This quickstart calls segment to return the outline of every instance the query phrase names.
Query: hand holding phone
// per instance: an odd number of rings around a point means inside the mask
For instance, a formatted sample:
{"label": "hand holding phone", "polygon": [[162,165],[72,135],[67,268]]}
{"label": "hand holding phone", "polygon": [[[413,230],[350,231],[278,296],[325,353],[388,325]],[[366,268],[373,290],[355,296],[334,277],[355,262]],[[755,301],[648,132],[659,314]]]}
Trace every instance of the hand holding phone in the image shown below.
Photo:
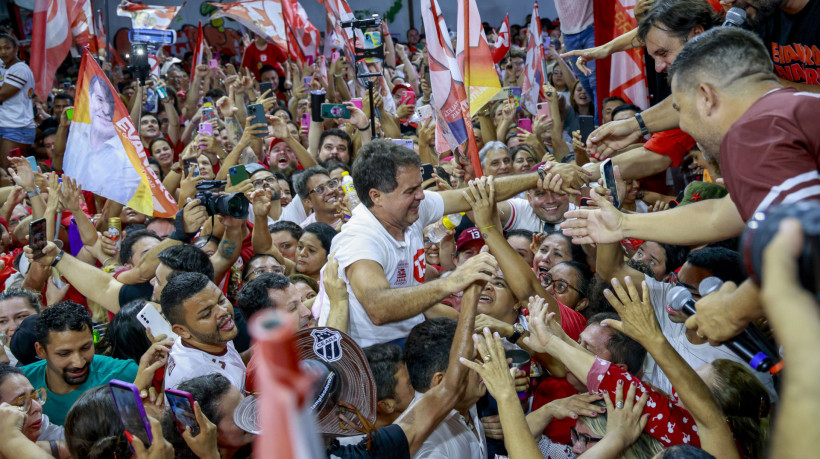
{"label": "hand holding phone", "polygon": [[188,177],[198,177],[200,174],[197,158],[187,158],[183,160],[183,167],[185,172]]}
{"label": "hand holding phone", "polygon": [[616,208],[620,208],[620,204],[618,195],[617,184],[614,172],[614,166],[611,158],[608,158],[600,164],[600,173],[604,188],[610,190],[613,200],[613,204]]}
{"label": "hand holding phone", "polygon": [[150,329],[151,335],[158,337],[162,335],[166,336],[165,340],[175,340],[179,336],[173,332],[170,324],[152,304],[146,304],[143,308],[137,315],[138,320],[146,329]]}
{"label": "hand holding phone", "polygon": [[264,95],[265,93],[269,91],[268,96],[269,97],[273,95],[273,88],[272,83],[268,82],[261,82],[260,85],[260,95]]}
{"label": "hand holding phone", "polygon": [[169,406],[170,410],[180,434],[184,433],[186,427],[189,427],[193,436],[199,435],[200,429],[198,421],[197,421],[193,398],[191,394],[187,392],[171,389],[166,389],[165,393]]}
{"label": "hand holding phone", "polygon": [[43,251],[47,244],[46,229],[46,222],[45,218],[40,218],[29,223],[29,246],[33,253],[33,258],[36,259],[40,258],[45,255]]}
{"label": "hand holding phone", "polygon": [[114,379],[109,382],[109,387],[117,410],[124,427],[126,431],[139,438],[145,446],[152,444],[152,437],[150,423],[137,387],[134,384]]}
{"label": "hand holding phone", "polygon": [[585,115],[579,115],[579,123],[582,143],[586,144],[587,139],[594,130],[594,120],[593,116]]}
{"label": "hand holding phone", "polygon": [[[247,106],[247,111],[248,115],[252,120],[251,124],[268,124],[265,115],[265,110],[263,104],[251,104]],[[267,132],[262,132],[264,133],[256,135],[259,137],[263,137],[267,136]]]}
{"label": "hand holding phone", "polygon": [[235,186],[246,180],[249,178],[246,170],[245,165],[237,165],[229,169],[229,173],[231,185]]}
{"label": "hand holding phone", "polygon": [[528,132],[532,132],[532,120],[527,118],[522,118],[524,119],[519,119],[517,123],[519,128],[523,130]]}

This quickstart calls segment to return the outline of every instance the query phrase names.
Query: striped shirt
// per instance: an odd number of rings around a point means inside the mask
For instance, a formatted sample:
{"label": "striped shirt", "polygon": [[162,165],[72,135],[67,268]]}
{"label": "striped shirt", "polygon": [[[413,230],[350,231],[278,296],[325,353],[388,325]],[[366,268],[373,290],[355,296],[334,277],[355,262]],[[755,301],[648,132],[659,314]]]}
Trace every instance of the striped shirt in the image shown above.
{"label": "striped shirt", "polygon": [[7,128],[35,128],[33,112],[33,107],[32,98],[34,94],[34,79],[33,74],[29,67],[23,62],[18,62],[3,71],[2,75],[0,75],[0,87],[7,84],[20,89],[16,93],[6,100],[0,105],[0,127]]}

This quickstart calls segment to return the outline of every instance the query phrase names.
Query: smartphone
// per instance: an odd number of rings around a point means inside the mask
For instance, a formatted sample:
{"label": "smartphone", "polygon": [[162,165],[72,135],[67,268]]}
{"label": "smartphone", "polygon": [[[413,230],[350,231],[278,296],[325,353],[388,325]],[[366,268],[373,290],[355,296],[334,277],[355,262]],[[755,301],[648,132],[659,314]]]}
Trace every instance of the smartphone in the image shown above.
{"label": "smartphone", "polygon": [[434,170],[433,164],[425,163],[421,165],[421,169],[422,179],[423,182],[433,178],[433,174]]}
{"label": "smartphone", "polygon": [[183,166],[186,172],[189,177],[196,177],[200,175],[200,172],[197,160],[197,158],[188,158],[183,160]]}
{"label": "smartphone", "polygon": [[63,87],[64,91],[68,91],[70,89],[71,83],[70,81],[66,81],[63,83]]}
{"label": "smartphone", "polygon": [[156,87],[157,92],[159,96],[159,98],[163,100],[168,98],[167,91],[164,84],[159,83]]}
{"label": "smartphone", "polygon": [[404,92],[401,97],[401,104],[412,105],[410,106],[415,105],[415,93],[412,91],[404,91]]}
{"label": "smartphone", "polygon": [[66,109],[66,116],[68,120],[73,120],[73,116],[74,110],[73,108],[68,108],[70,109]]}
{"label": "smartphone", "polygon": [[29,227],[29,245],[32,250],[34,260],[44,256],[43,249],[47,246],[46,227],[46,221],[44,217],[30,222]]}
{"label": "smartphone", "polygon": [[140,312],[136,315],[138,320],[146,329],[150,328],[152,336],[166,335],[166,339],[171,340],[176,340],[179,336],[173,332],[170,324],[152,304],[146,304]]}
{"label": "smartphone", "polygon": [[268,82],[261,82],[260,85],[260,95],[265,94],[266,91],[270,91],[269,96],[273,95],[273,90],[272,83]]}
{"label": "smartphone", "polygon": [[611,195],[614,199],[613,204],[617,209],[620,205],[617,190],[617,186],[614,173],[614,166],[611,158],[608,158],[600,164],[600,175],[603,182],[603,186],[611,191]]}
{"label": "smartphone", "polygon": [[216,69],[219,67],[219,63],[217,59],[210,59],[209,62],[209,68],[213,68]]}
{"label": "smartphone", "polygon": [[398,145],[409,149],[410,150],[414,150],[414,143],[412,139],[388,139],[392,142]]}
{"label": "smartphone", "polygon": [[150,446],[152,442],[151,430],[149,421],[138,389],[134,384],[114,379],[109,382],[109,388],[113,397],[119,415],[125,429],[133,435],[138,437],[144,445]]}
{"label": "smartphone", "polygon": [[215,113],[212,105],[208,105],[210,106],[203,106],[202,110],[201,121],[203,122],[207,122],[212,120],[216,118],[216,114]]}
{"label": "smartphone", "polygon": [[519,119],[517,123],[519,128],[524,130],[528,132],[532,132],[532,120],[530,119],[524,118],[526,119]]}
{"label": "smartphone", "polygon": [[537,106],[536,116],[540,116],[542,115],[546,116],[546,119],[551,119],[551,116],[550,105],[547,101],[542,103],[538,103]]}
{"label": "smartphone", "polygon": [[[252,124],[260,124],[258,123],[266,124],[265,112],[263,104],[251,104],[247,106],[247,112],[249,117],[253,118]],[[267,132],[257,135],[260,137],[266,137]]]}
{"label": "smartphone", "polygon": [[237,165],[229,169],[229,173],[231,184],[235,186],[243,181],[248,179],[249,177],[246,170],[245,165]]}
{"label": "smartphone", "polygon": [[340,104],[331,104],[323,103],[321,106],[321,114],[322,118],[349,119],[351,115],[350,111],[346,105]]}
{"label": "smartphone", "polygon": [[213,104],[213,100],[212,97],[208,96],[204,96],[202,99],[202,104]]}
{"label": "smartphone", "polygon": [[22,153],[20,148],[14,148],[10,150],[9,151],[9,157],[22,157]]}
{"label": "smartphone", "polygon": [[198,133],[206,135],[213,136],[213,126],[212,124],[208,122],[203,122],[205,123],[200,123],[199,126]]}
{"label": "smartphone", "polygon": [[594,201],[591,198],[587,197],[582,197],[580,200],[580,207],[586,207],[594,205]]}
{"label": "smartphone", "polygon": [[354,98],[350,100],[353,104],[355,106],[359,109],[362,110],[363,108],[363,103],[362,98]]}
{"label": "smartphone", "polygon": [[309,87],[312,77],[310,76],[305,76],[307,77],[303,77],[303,84],[305,87]]}
{"label": "smartphone", "polygon": [[588,136],[593,132],[594,128],[594,120],[593,116],[585,115],[580,115],[579,120],[581,139],[582,143],[586,143]]}
{"label": "smartphone", "polygon": [[191,394],[187,392],[171,389],[165,389],[165,393],[169,406],[170,410],[180,434],[184,432],[186,426],[191,428],[191,435],[195,436],[199,434],[199,428],[194,409],[194,401]]}
{"label": "smartphone", "polygon": [[421,122],[426,120],[432,117],[434,113],[432,105],[424,105],[415,108],[415,115],[418,119],[417,122]]}
{"label": "smartphone", "polygon": [[24,158],[30,163],[33,172],[38,172],[38,167],[36,159],[34,156],[28,156]]}
{"label": "smartphone", "polygon": [[300,121],[302,127],[304,127],[309,128],[310,126],[311,119],[311,115],[308,113],[304,113]]}

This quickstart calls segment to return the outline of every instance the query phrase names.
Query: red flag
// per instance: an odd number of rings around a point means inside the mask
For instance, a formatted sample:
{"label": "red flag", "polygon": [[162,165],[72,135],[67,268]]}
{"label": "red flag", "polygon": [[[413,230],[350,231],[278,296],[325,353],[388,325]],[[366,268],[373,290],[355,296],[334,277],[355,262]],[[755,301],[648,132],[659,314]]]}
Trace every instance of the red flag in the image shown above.
{"label": "red flag", "polygon": [[201,64],[204,53],[203,32],[201,21],[199,22],[197,44],[193,51],[193,56],[192,63],[190,71],[190,80],[193,81],[194,76],[197,66]]}
{"label": "red flag", "polygon": [[91,0],[81,0],[77,2],[81,6],[72,22],[71,33],[75,43],[81,47],[89,49],[94,55],[98,54],[96,34],[94,27],[94,19],[91,6]]}
{"label": "red flag", "polygon": [[298,58],[304,63],[306,56],[311,56],[315,59],[318,54],[318,48],[320,39],[320,35],[318,30],[310,21],[303,7],[299,4],[297,0],[282,0],[282,10],[287,30],[289,51],[291,55]]}
{"label": "red flag", "polygon": [[[614,54],[608,58],[596,61],[597,86],[598,86],[596,106],[602,108],[604,98],[610,96],[619,96],[628,102],[646,108],[649,102],[643,48],[637,48],[628,51]],[[596,1],[594,5],[595,35],[596,44],[606,43],[618,36],[636,27],[637,23],[633,12],[636,0]]]}
{"label": "red flag", "polygon": [[95,23],[96,39],[99,58],[105,59],[107,54],[106,35],[106,30],[104,26],[103,15],[102,10],[97,10],[94,20]]}
{"label": "red flag", "polygon": [[72,45],[72,38],[70,33],[72,24],[82,10],[83,5],[73,0],[35,0],[34,5],[30,67],[35,79],[35,92],[41,99],[46,100],[53,85],[54,78],[58,68],[66,57]]}
{"label": "red flag", "polygon": [[510,49],[509,15],[507,14],[497,34],[497,36],[493,51],[493,60],[497,65],[506,55]]}

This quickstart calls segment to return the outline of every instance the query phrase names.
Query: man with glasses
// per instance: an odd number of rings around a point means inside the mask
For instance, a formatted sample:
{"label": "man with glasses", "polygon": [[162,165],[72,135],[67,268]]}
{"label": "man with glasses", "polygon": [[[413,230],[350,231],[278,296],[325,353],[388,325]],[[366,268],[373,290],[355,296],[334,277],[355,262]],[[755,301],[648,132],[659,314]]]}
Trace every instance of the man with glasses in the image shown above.
{"label": "man with glasses", "polygon": [[[335,228],[339,226],[338,209],[343,193],[338,179],[331,179],[328,171],[324,167],[316,166],[308,169],[294,177],[294,188],[300,198],[300,202],[293,200],[288,207],[296,205],[303,205],[309,214],[306,218],[301,221],[292,220],[303,228],[311,223],[318,222],[325,223]],[[286,219],[285,211],[282,219]]]}
{"label": "man with glasses", "polygon": [[[688,289],[695,299],[701,298],[696,289],[704,278],[713,276],[740,284],[746,278],[738,253],[725,248],[709,247],[691,252],[678,273],[671,277],[669,282],[658,281],[652,276],[638,271],[624,262],[623,252],[619,244],[598,244],[596,263],[596,273],[604,279],[621,282],[628,276],[634,281],[643,279],[649,290],[650,297],[661,331],[672,346],[692,368],[696,369],[717,359],[728,359],[740,363],[750,369],[767,389],[772,397],[776,397],[771,376],[767,373],[752,371],[750,366],[724,345],[712,346],[703,338],[685,327],[686,314],[673,310],[669,305],[669,291],[677,285]],[[652,358],[648,358],[643,369],[645,381],[667,393],[671,393],[671,384],[666,376]]]}
{"label": "man with glasses", "polygon": [[[255,190],[268,190],[271,194],[271,203],[274,204],[281,199],[279,183],[273,172],[257,164],[247,164],[246,169],[254,189]],[[272,224],[280,217],[281,211],[281,204],[279,205],[271,205],[268,210],[266,226]],[[249,219],[256,222],[256,215],[252,214]]]}
{"label": "man with glasses", "polygon": [[243,269],[242,276],[243,282],[247,283],[263,274],[268,273],[286,275],[286,267],[279,263],[274,256],[267,254],[256,254],[248,260]]}

